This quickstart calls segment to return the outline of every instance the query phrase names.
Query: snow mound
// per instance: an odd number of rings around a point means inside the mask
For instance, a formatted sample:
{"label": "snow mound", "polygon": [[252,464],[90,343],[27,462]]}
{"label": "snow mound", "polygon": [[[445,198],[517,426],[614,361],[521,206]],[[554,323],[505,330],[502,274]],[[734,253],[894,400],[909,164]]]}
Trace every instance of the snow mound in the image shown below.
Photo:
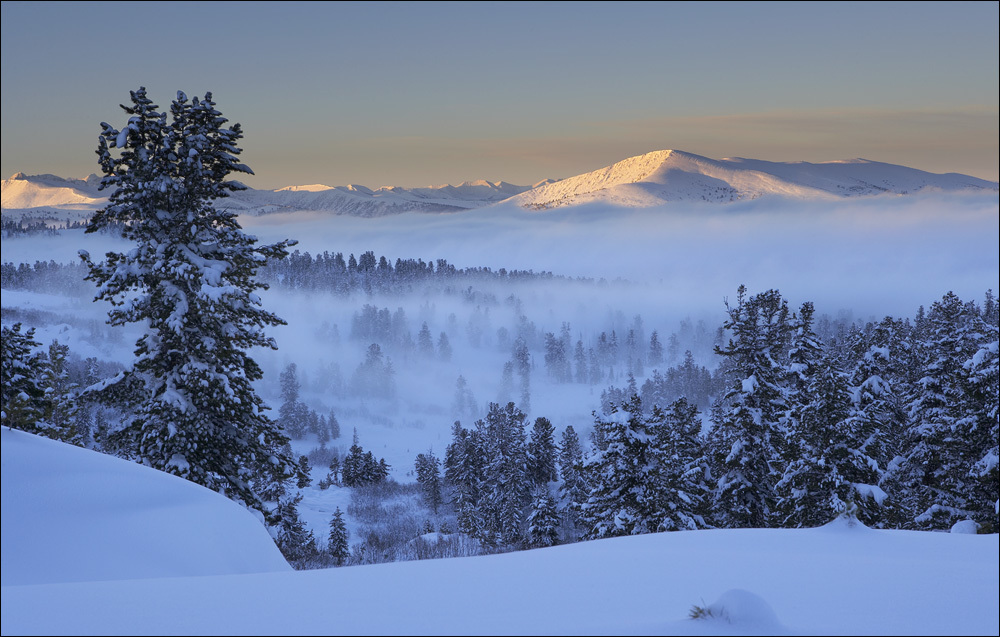
{"label": "snow mound", "polygon": [[979,524],[972,520],[964,520],[957,522],[951,527],[950,532],[954,534],[971,534],[973,535],[978,534]]}
{"label": "snow mound", "polygon": [[854,533],[862,531],[872,531],[865,524],[858,520],[854,514],[849,515],[841,514],[829,522],[823,525],[819,528],[825,531],[842,532],[849,532]]}
{"label": "snow mound", "polygon": [[0,432],[2,444],[2,478],[0,482],[0,538],[3,586],[71,582],[274,572],[290,570],[262,523],[246,509],[216,493],[182,479],[127,461],[4,427]]}
{"label": "snow mound", "polygon": [[783,634],[789,631],[779,622],[777,616],[771,606],[759,596],[751,592],[741,589],[732,589],[723,593],[717,601],[707,607],[704,619],[711,621],[718,621],[736,625],[741,631],[756,632],[763,634]]}

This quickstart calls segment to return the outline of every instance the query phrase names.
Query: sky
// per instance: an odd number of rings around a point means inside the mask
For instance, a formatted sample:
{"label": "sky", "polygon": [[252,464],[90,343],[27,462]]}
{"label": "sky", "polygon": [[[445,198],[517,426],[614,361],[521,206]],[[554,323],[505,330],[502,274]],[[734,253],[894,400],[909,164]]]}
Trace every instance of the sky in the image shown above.
{"label": "sky", "polygon": [[[744,529],[676,532],[610,539],[490,556],[427,560],[294,572],[284,562],[262,525],[242,508],[222,496],[181,479],[120,459],[4,428],[2,436],[2,633],[14,635],[271,634],[413,634],[446,635],[502,634],[743,635],[825,634],[918,635],[997,635],[998,626],[998,535],[873,530],[839,521],[814,529]],[[711,610],[715,618],[693,621],[687,616],[695,604]]]}
{"label": "sky", "polygon": [[1000,13],[997,2],[837,3],[335,3],[256,2],[223,3],[3,2],[0,28],[3,72],[0,76],[0,177],[19,172],[81,178],[99,169],[94,152],[102,120],[120,128],[127,120],[118,106],[140,85],[164,108],[180,89],[192,96],[211,91],[223,115],[244,126],[243,159],[257,174],[243,181],[256,189],[310,184],[414,187],[483,179],[526,185],[576,175],[649,151],[674,148],[714,158],[739,156],[778,161],[826,161],[861,157],[938,172],[957,172],[997,181],[1000,98]]}

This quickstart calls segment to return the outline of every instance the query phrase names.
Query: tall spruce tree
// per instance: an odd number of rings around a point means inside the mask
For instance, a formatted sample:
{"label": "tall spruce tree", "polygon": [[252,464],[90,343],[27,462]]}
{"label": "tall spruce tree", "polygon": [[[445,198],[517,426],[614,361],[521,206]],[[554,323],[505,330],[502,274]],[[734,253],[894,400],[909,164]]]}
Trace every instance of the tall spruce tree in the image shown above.
{"label": "tall spruce tree", "polygon": [[447,446],[444,463],[445,467],[445,478],[451,494],[450,501],[456,511],[458,530],[469,535],[477,535],[481,526],[480,502],[482,494],[485,460],[482,440],[478,429],[469,430],[462,427],[459,421],[455,421],[452,430],[452,443]]}
{"label": "tall spruce tree", "polygon": [[3,326],[0,341],[0,389],[2,389],[2,425],[57,439],[62,437],[51,429],[44,420],[44,410],[45,388],[39,373],[43,367],[43,358],[36,349],[40,344],[34,340],[35,328],[30,328],[22,333],[22,323],[17,323],[10,327]]}
{"label": "tall spruce tree", "polygon": [[709,469],[704,450],[704,443],[700,435],[701,423],[696,405],[681,397],[671,403],[667,409],[654,408],[647,420],[649,433],[653,437],[650,452],[652,467],[652,478],[655,494],[650,525],[661,531],[692,530],[706,527],[704,514],[709,490],[707,482]]}
{"label": "tall spruce tree", "polygon": [[476,423],[481,439],[485,461],[483,473],[482,494],[479,509],[482,516],[481,538],[490,545],[509,546],[517,543],[522,539],[525,516],[525,507],[529,504],[531,483],[527,473],[527,449],[525,427],[526,415],[510,401],[505,407],[491,402],[486,417]]}
{"label": "tall spruce tree", "polygon": [[434,455],[431,449],[425,454],[418,454],[415,461],[415,468],[417,479],[423,493],[425,504],[433,509],[435,516],[443,501],[439,459]]}
{"label": "tall spruce tree", "polygon": [[917,383],[909,406],[910,426],[904,459],[900,468],[903,483],[909,487],[906,499],[915,528],[934,529],[948,528],[958,520],[980,517],[989,518],[988,511],[976,511],[977,505],[973,495],[981,480],[979,462],[996,448],[996,436],[990,434],[991,418],[982,416],[989,411],[988,403],[976,400],[980,393],[972,390],[969,374],[977,357],[982,358],[982,346],[989,337],[977,306],[964,303],[951,291],[933,305],[926,318],[921,346],[923,375]]}
{"label": "tall spruce tree", "polygon": [[538,417],[533,424],[527,449],[527,467],[528,477],[532,484],[538,486],[546,486],[548,482],[558,480],[557,465],[557,457],[558,451],[554,439],[554,428],[550,420],[544,417]]}
{"label": "tall spruce tree", "polygon": [[727,390],[724,409],[713,410],[714,426],[708,437],[713,461],[713,474],[717,481],[713,506],[717,525],[730,528],[771,526],[774,507],[774,484],[781,475],[782,421],[787,409],[786,396],[783,386],[786,372],[784,366],[789,328],[787,304],[775,289],[747,298],[745,287],[740,285],[736,307],[727,305],[728,318],[723,327],[732,334],[727,346],[716,348],[716,353],[727,360]]}
{"label": "tall spruce tree", "polygon": [[580,522],[580,517],[582,506],[586,500],[589,492],[589,487],[584,477],[583,452],[579,437],[572,425],[568,425],[562,433],[558,459],[559,473],[562,479],[559,489],[564,522],[571,535],[575,540]]}
{"label": "tall spruce tree", "polygon": [[327,543],[327,552],[334,561],[337,566],[341,566],[350,555],[349,544],[349,533],[343,517],[343,513],[338,506],[335,510],[330,522],[330,530]]}
{"label": "tall spruce tree", "polygon": [[651,439],[639,396],[633,394],[628,401],[614,404],[607,415],[596,415],[594,428],[602,443],[586,463],[585,469],[591,489],[587,500],[582,507],[582,517],[588,528],[586,536],[591,539],[648,533],[655,530],[656,489],[653,478]]}
{"label": "tall spruce tree", "polygon": [[269,510],[259,495],[268,485],[297,475],[295,460],[281,450],[288,439],[266,414],[266,407],[250,383],[263,377],[260,367],[246,352],[253,347],[277,348],[274,340],[265,334],[265,328],[285,323],[277,316],[262,309],[257,290],[266,287],[255,279],[256,271],[269,260],[286,257],[288,242],[258,247],[255,238],[243,233],[234,213],[216,205],[217,200],[246,187],[228,178],[231,173],[253,173],[237,159],[242,131],[238,123],[228,128],[210,93],[190,100],[180,91],[170,107],[170,122],[141,88],[131,93],[131,105],[121,106],[130,119],[121,131],[103,122],[97,152],[104,175],[100,189],[112,190],[108,205],[94,214],[86,232],[116,229],[136,247],[124,253],[108,252],[104,262],[94,263],[84,250],[80,253],[98,290],[96,299],[110,301],[109,324],[117,326],[135,322],[146,328],[137,342],[133,367],[117,379],[117,385],[127,384],[143,397],[130,427],[140,462],[208,487],[266,515]]}
{"label": "tall spruce tree", "polygon": [[558,543],[558,537],[560,521],[555,501],[546,486],[537,486],[532,490],[530,510],[527,519],[527,529],[525,543],[530,548],[538,548],[552,546]]}

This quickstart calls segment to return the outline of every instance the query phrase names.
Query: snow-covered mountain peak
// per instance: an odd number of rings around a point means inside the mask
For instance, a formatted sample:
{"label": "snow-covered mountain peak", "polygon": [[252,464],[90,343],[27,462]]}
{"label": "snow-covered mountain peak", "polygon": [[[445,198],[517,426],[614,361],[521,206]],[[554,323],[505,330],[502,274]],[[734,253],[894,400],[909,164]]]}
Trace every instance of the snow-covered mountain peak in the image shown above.
{"label": "snow-covered mountain peak", "polygon": [[927,189],[945,191],[976,190],[997,190],[997,183],[962,175],[930,173],[906,167],[858,158],[820,163],[800,162],[778,162],[741,158],[713,159],[678,150],[660,150],[629,158],[600,169],[552,183],[542,184],[511,200],[525,208],[538,210],[597,201],[619,207],[649,207],[677,201],[699,201],[721,203],[775,196],[802,199],[820,199],[887,194],[904,195]]}
{"label": "snow-covered mountain peak", "polygon": [[332,189],[333,187],[320,184],[314,184],[308,185],[289,186],[278,189],[276,192],[281,192],[285,191],[290,192],[319,192]]}
{"label": "snow-covered mountain peak", "polygon": [[22,172],[17,172],[0,184],[0,204],[4,209],[13,208],[37,208],[42,207],[90,205],[103,202],[103,195],[97,190],[101,180],[94,174],[85,179],[69,179],[50,174],[28,175]]}

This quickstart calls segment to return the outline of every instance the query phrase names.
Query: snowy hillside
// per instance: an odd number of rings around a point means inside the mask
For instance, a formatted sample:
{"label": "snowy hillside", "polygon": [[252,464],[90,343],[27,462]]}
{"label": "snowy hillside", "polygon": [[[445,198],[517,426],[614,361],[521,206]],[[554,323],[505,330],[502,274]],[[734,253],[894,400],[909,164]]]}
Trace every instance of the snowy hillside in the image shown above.
{"label": "snowy hillside", "polygon": [[623,207],[648,207],[679,201],[723,203],[774,196],[798,199],[821,200],[885,194],[905,195],[925,190],[955,191],[972,190],[997,190],[997,183],[957,174],[938,175],[901,166],[860,159],[820,163],[796,162],[772,162],[739,158],[715,160],[676,150],[663,150],[629,158],[601,169],[536,188],[515,197],[511,201],[525,208],[536,210],[594,202]]}
{"label": "snowy hillside", "polygon": [[[304,210],[362,217],[376,217],[411,212],[448,213],[483,207],[529,190],[532,186],[519,186],[507,183],[479,180],[458,184],[406,189],[399,187],[385,186],[374,190],[360,185],[337,186],[313,185],[291,186],[272,191],[250,189],[236,193],[222,202],[226,208],[251,215]],[[19,173],[2,182],[3,212],[5,218],[17,220],[45,220],[58,222],[75,221],[88,218],[92,212],[107,203],[106,193],[96,190],[101,180],[94,175],[85,180],[64,179],[51,175],[30,176]]]}
{"label": "snowy hillside", "polygon": [[53,175],[39,175],[29,176],[22,173],[17,173],[2,182],[2,194],[0,198],[3,208],[31,208],[78,204],[98,204],[106,198],[97,191],[100,180],[95,174],[84,180],[76,179],[66,179]]}
{"label": "snowy hillside", "polygon": [[[1000,628],[999,536],[871,530],[839,521],[817,529],[689,531],[612,539],[500,555],[291,572],[262,528],[245,510],[206,489],[134,464],[19,432],[2,430],[3,543],[2,632],[6,634],[429,634],[437,635],[510,634],[873,634],[996,634]],[[706,620],[687,619],[694,605],[712,613]]]}
{"label": "snowy hillside", "polygon": [[288,571],[287,565],[262,524],[244,508],[222,496],[179,478],[113,457],[4,427],[0,432],[2,450],[2,586],[65,582]]}
{"label": "snowy hillside", "polygon": [[[421,188],[307,185],[291,186],[272,191],[251,189],[235,193],[221,204],[228,208],[249,215],[297,211],[311,211],[362,217],[379,217],[409,212],[446,213],[476,209],[506,201],[531,211],[595,202],[629,208],[641,208],[676,202],[730,203],[768,196],[800,200],[832,200],[889,194],[903,195],[932,191],[946,192],[975,191],[997,192],[999,184],[959,174],[934,174],[906,167],[860,159],[820,163],[796,162],[774,162],[738,158],[715,160],[676,150],[663,150],[632,157],[600,169],[558,181],[544,180],[532,186],[519,186],[503,182],[478,181]],[[94,175],[86,180],[68,180],[50,175],[28,176],[19,173],[3,182],[3,215],[10,219],[79,220],[106,203],[106,199],[95,189],[99,181]]]}
{"label": "snowy hillside", "polygon": [[484,206],[510,197],[528,190],[529,186],[517,186],[503,182],[494,183],[482,180],[465,182],[456,186],[448,185],[410,189],[386,186],[374,190],[358,185],[331,187],[322,185],[294,186],[273,191],[249,190],[236,193],[225,203],[232,209],[254,214],[300,210],[318,211],[366,217],[373,217],[410,212],[455,212]]}

